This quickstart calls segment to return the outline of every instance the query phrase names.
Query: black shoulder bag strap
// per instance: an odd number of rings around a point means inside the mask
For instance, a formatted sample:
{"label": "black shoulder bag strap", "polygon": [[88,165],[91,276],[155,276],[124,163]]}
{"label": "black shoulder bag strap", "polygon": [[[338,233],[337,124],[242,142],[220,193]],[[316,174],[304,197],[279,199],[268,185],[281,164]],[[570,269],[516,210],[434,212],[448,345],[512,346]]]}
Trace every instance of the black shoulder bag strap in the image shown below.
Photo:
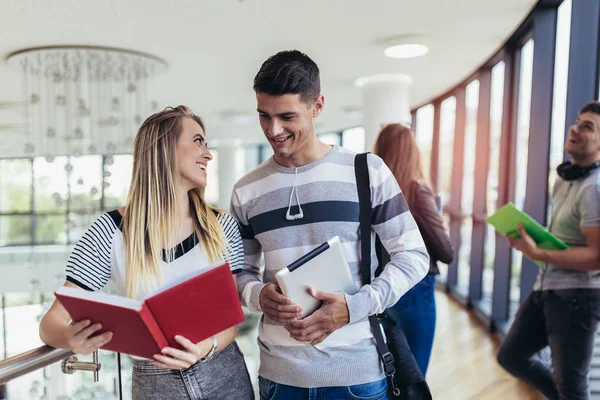
{"label": "black shoulder bag strap", "polygon": [[[356,154],[355,161],[355,173],[358,192],[360,213],[359,215],[360,229],[361,255],[360,268],[363,284],[371,284],[371,194],[367,160],[367,153]],[[392,354],[389,350],[382,333],[382,329],[377,315],[370,315],[369,320],[373,334],[376,340],[376,346],[384,367],[385,374],[394,394],[399,397],[400,391],[395,380],[395,373],[394,358]]]}

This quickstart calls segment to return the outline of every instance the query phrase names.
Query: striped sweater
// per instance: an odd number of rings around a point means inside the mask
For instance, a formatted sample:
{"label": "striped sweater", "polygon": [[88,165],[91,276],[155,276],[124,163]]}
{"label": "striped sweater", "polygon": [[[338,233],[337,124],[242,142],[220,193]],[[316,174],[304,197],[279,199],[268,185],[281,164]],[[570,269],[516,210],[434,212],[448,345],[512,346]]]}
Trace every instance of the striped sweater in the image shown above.
{"label": "striped sweater", "polygon": [[[397,183],[391,172],[378,156],[368,155],[372,209],[372,231],[378,234],[391,257],[382,274],[369,285],[362,286],[359,270],[360,251],[359,230],[359,205],[354,169],[354,153],[335,145],[328,154],[313,163],[296,168],[281,167],[271,157],[236,183],[232,196],[231,211],[240,223],[245,255],[243,271],[238,275],[238,287],[242,303],[252,311],[260,312],[259,295],[266,283],[275,281],[275,274],[302,255],[336,235],[340,237],[344,252],[359,292],[346,297],[350,318],[350,323],[334,332],[318,346],[293,340],[282,325],[264,316],[260,321],[258,342],[261,356],[259,375],[278,383],[301,387],[349,386],[381,380],[384,376],[367,316],[380,312],[397,302],[399,298],[424,277],[428,270],[428,255],[420,233]],[[290,222],[285,218],[294,181],[304,217]],[[372,239],[371,265],[373,273],[377,266],[377,260]],[[291,213],[296,215],[299,211],[294,194]],[[261,272],[261,257],[264,253],[264,268]]]}

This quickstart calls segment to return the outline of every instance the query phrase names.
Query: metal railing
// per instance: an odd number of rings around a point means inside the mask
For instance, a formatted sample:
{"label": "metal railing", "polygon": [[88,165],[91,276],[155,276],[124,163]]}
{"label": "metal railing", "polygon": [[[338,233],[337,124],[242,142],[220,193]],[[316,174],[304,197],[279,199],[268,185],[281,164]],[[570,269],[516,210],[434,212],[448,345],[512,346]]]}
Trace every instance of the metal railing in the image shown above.
{"label": "metal railing", "polygon": [[4,385],[8,382],[14,379],[62,360],[73,355],[72,351],[64,349],[58,349],[45,345],[37,348],[0,361],[0,385]]}

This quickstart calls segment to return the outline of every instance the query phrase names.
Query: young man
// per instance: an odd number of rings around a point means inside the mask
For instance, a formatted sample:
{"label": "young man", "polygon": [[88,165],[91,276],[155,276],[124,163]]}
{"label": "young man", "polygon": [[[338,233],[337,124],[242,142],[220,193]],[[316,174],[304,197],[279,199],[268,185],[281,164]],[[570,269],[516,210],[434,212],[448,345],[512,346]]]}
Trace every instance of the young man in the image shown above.
{"label": "young man", "polygon": [[[324,98],[320,91],[319,68],[309,57],[298,51],[282,51],[264,62],[254,81],[260,125],[275,154],[235,184],[232,198],[232,214],[240,221],[245,253],[245,266],[237,281],[242,303],[252,311],[265,313],[260,324],[258,341],[261,355],[259,384],[262,399],[357,398],[387,399],[384,375],[367,316],[380,312],[392,305],[428,272],[428,257],[422,238],[393,175],[380,158],[370,155],[368,159],[371,186],[372,230],[378,234],[391,257],[382,274],[369,285],[363,286],[357,294],[311,292],[314,297],[323,301],[322,307],[306,319],[298,320],[301,309],[281,293],[276,283],[275,274],[302,255],[336,235],[340,237],[356,283],[360,287],[359,207],[354,168],[355,153],[319,142],[315,134],[314,121],[323,110]],[[265,268],[261,281],[260,261],[264,253]],[[371,260],[373,272],[378,265],[374,251]]]}
{"label": "young man", "polygon": [[[498,353],[498,361],[506,370],[533,386],[550,399],[587,399],[589,395],[588,384],[588,375],[600,311],[600,167],[600,103],[592,102],[582,108],[574,125],[569,129],[565,150],[572,158],[572,163],[565,163],[557,168],[558,176],[553,192],[553,205],[550,231],[570,246],[565,250],[543,250],[538,248],[530,236],[519,225],[520,239],[509,239],[513,247],[522,252],[525,257],[546,263],[540,270],[534,289],[521,306],[507,336]],[[549,345],[552,358],[552,369],[537,358],[536,353]]]}

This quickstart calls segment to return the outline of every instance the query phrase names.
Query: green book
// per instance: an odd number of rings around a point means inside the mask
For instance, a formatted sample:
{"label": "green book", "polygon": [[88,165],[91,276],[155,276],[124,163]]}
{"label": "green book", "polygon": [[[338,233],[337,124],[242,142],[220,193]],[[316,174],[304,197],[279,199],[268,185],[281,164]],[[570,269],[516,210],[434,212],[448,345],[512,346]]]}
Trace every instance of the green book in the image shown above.
{"label": "green book", "polygon": [[[485,220],[492,225],[502,235],[516,238],[520,237],[516,227],[519,223],[533,239],[539,248],[547,250],[560,250],[569,248],[565,243],[540,224],[534,219],[524,212],[519,210],[511,201],[498,210],[492,215]],[[539,265],[543,265],[545,263],[533,260]]]}

